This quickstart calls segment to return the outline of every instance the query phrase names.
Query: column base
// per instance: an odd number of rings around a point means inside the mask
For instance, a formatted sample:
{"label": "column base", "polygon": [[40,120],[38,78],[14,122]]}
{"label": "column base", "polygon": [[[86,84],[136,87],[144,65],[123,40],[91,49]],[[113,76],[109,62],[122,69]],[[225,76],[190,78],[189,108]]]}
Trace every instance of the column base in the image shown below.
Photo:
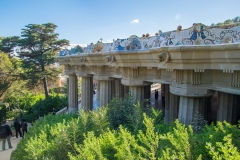
{"label": "column base", "polygon": [[76,113],[77,112],[77,108],[68,108],[68,112],[69,114],[72,113]]}
{"label": "column base", "polygon": [[186,125],[190,125],[193,121],[194,119],[194,115],[198,113],[199,113],[204,117],[203,113],[201,113],[203,109],[201,108],[204,108],[205,104],[204,98],[200,98],[186,97],[180,96],[179,111],[178,118],[180,122],[186,124]]}

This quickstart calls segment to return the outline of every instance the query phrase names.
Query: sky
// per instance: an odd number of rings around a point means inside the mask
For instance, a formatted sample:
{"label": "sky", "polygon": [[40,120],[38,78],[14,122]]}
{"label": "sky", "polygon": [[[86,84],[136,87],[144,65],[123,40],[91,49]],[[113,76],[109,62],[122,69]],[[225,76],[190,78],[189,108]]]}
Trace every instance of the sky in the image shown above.
{"label": "sky", "polygon": [[133,35],[141,36],[147,33],[153,35],[160,30],[164,32],[174,30],[176,30],[177,26],[181,25],[183,29],[191,27],[193,23],[202,23],[206,25],[210,25],[214,23],[222,22],[228,19],[232,19],[240,15],[239,5],[240,1],[238,0],[201,0],[199,1],[193,0],[114,0],[0,0],[0,36],[21,36],[21,31],[27,24],[41,24],[50,22],[57,25],[56,33],[59,33],[59,39],[65,39],[69,40],[71,44],[80,44],[86,47],[86,44],[95,43],[102,38],[104,43],[111,42],[115,39],[122,38],[127,38]]}

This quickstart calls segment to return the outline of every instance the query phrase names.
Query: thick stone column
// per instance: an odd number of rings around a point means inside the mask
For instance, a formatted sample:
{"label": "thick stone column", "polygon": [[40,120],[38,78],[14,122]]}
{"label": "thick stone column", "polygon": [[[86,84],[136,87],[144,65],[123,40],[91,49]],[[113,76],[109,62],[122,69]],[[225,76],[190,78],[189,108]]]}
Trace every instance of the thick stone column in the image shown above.
{"label": "thick stone column", "polygon": [[161,84],[164,86],[164,90],[165,94],[164,93],[165,97],[165,122],[168,123],[169,123],[169,112],[170,98],[169,84]]}
{"label": "thick stone column", "polygon": [[151,85],[146,85],[148,86],[144,86],[144,101],[147,103],[144,103],[144,106],[150,106],[150,102],[151,92]]}
{"label": "thick stone column", "polygon": [[129,90],[129,86],[125,86],[124,84],[123,89],[123,96],[126,96],[128,94]]}
{"label": "thick stone column", "polygon": [[73,75],[69,75],[69,87],[68,108],[69,113],[73,113],[77,112],[78,108],[78,82],[77,77],[74,73]]}
{"label": "thick stone column", "polygon": [[116,91],[115,86],[115,80],[112,80],[111,83],[111,93],[110,91],[111,95],[111,99],[115,97],[116,97],[116,93],[115,89]]}
{"label": "thick stone column", "polygon": [[151,95],[151,85],[146,85],[148,86],[144,86],[144,99],[150,99]]}
{"label": "thick stone column", "polygon": [[86,111],[93,110],[93,80],[92,76],[88,76],[90,77],[82,77],[82,82],[81,86],[82,90],[81,99],[81,105],[85,112]]}
{"label": "thick stone column", "polygon": [[178,118],[180,122],[185,124],[188,125],[192,123],[194,116],[198,111],[204,118],[203,112],[202,112],[205,105],[205,98],[203,97],[195,97],[197,98],[181,96],[180,95],[179,110]]}
{"label": "thick stone column", "polygon": [[208,121],[209,123],[210,119],[212,122],[211,114],[210,116],[211,112],[211,102],[212,96],[208,97],[205,97],[205,106],[203,111],[204,119]]}
{"label": "thick stone column", "polygon": [[115,82],[115,96],[120,98],[123,97],[123,92],[124,88],[122,84],[121,83],[121,79],[116,79]]}
{"label": "thick stone column", "polygon": [[236,124],[240,117],[239,116],[240,109],[239,108],[240,100],[238,95],[235,95],[227,93],[222,92],[218,92],[218,104],[217,117],[217,121],[222,121],[226,120],[229,123]]}
{"label": "thick stone column", "polygon": [[100,81],[98,81],[97,86],[97,93],[96,91],[97,95],[96,93],[97,99],[98,100],[100,100]]}
{"label": "thick stone column", "polygon": [[143,105],[144,99],[144,86],[129,86],[129,88],[131,95],[135,97],[137,101],[139,101],[141,105]]}
{"label": "thick stone column", "polygon": [[180,97],[176,95],[170,93],[170,97],[169,110],[169,122],[174,122],[177,118],[178,120],[179,105],[179,103]]}
{"label": "thick stone column", "polygon": [[111,92],[112,91],[111,88],[112,84],[111,86],[111,81],[109,80],[102,80],[98,81],[100,82],[100,106],[104,106],[104,107],[110,102],[112,97]]}

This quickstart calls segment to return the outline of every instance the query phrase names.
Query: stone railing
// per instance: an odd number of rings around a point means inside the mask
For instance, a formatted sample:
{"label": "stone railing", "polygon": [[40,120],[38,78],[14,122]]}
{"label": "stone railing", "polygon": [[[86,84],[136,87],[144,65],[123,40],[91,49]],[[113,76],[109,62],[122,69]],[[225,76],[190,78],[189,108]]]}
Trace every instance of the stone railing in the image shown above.
{"label": "stone railing", "polygon": [[66,114],[68,112],[67,107],[64,107],[64,108],[60,110],[57,112],[55,113],[58,114]]}
{"label": "stone railing", "polygon": [[[63,108],[57,112],[55,113],[58,114],[68,114],[68,109],[69,108],[65,107]],[[79,98],[78,103],[81,103],[81,99],[80,100]]]}

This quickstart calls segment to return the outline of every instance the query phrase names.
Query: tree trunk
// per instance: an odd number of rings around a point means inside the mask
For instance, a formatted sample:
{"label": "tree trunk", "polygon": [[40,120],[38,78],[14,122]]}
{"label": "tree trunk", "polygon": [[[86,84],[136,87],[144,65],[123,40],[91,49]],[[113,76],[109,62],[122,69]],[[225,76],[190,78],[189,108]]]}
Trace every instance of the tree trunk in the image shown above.
{"label": "tree trunk", "polygon": [[[46,99],[49,97],[48,92],[47,80],[45,76],[42,80],[43,80],[43,82],[45,94]],[[43,73],[45,71],[45,67],[43,63],[43,60],[42,62],[42,66],[41,64],[42,70]],[[43,55],[43,53],[40,54]]]}
{"label": "tree trunk", "polygon": [[45,77],[41,80],[43,80],[45,95],[45,97],[48,98],[49,97],[48,92],[47,79]]}

